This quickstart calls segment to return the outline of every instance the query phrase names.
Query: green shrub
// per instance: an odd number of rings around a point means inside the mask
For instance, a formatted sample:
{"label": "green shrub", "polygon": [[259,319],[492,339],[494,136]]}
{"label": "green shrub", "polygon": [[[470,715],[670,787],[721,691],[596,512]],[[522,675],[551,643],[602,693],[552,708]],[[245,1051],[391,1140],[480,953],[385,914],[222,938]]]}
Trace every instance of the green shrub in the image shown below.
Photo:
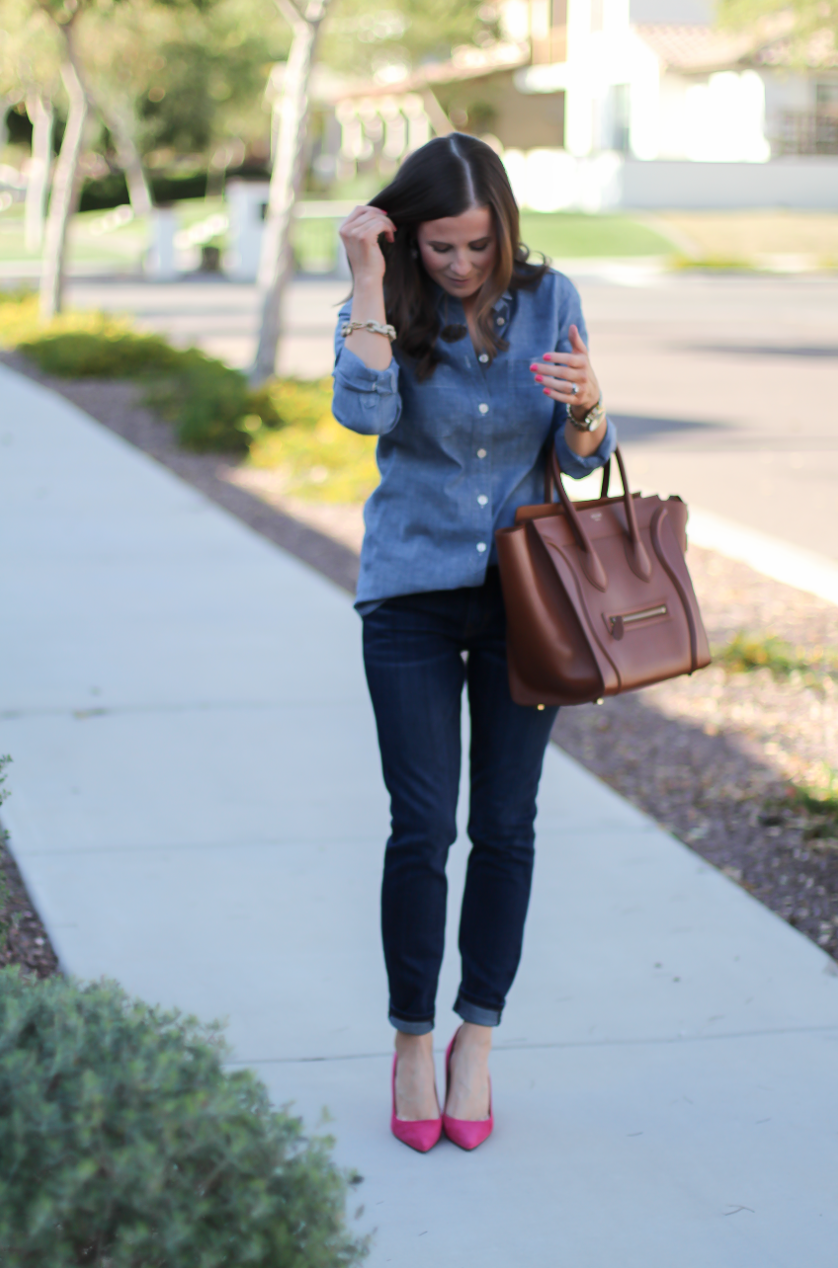
{"label": "green shrub", "polygon": [[250,447],[248,425],[242,423],[252,412],[248,407],[248,388],[243,374],[192,349],[182,356],[175,373],[150,384],[145,395],[146,402],[165,418],[175,424],[177,439],[184,447],[199,451],[217,451],[240,452]]}
{"label": "green shrub", "polygon": [[58,976],[33,984],[11,969],[0,972],[0,1256],[4,1268],[72,1268],[85,1263],[103,1268],[332,1268],[359,1263],[367,1247],[348,1233],[343,1213],[348,1181],[329,1160],[329,1141],[304,1137],[300,1120],[271,1109],[264,1085],[249,1071],[226,1072],[221,1062],[226,1052],[215,1029],[127,997],[115,983],[76,984]]}
{"label": "green shrub", "polygon": [[106,325],[115,327],[116,323],[107,321],[102,314],[88,311],[72,311],[56,317],[45,330],[40,318],[38,295],[27,288],[22,287],[14,290],[0,290],[0,347],[18,347],[23,341],[40,339],[45,333],[53,334],[59,331],[80,330],[102,330]]}
{"label": "green shrub", "polygon": [[[291,379],[274,380],[256,390],[250,388],[244,374],[194,348],[176,349],[161,335],[136,333],[124,322],[96,314],[67,314],[45,331],[31,328],[37,316],[30,299],[21,295],[5,314],[0,308],[0,335],[10,335],[18,349],[46,372],[64,377],[139,378],[145,383],[144,401],[174,425],[178,442],[190,450],[241,453],[250,450],[255,439],[289,427],[312,433],[324,419],[331,420],[331,380],[308,381]],[[14,339],[15,327],[21,328],[19,313],[26,315],[21,330],[29,337]],[[367,460],[363,482],[366,488],[372,477]]]}
{"label": "green shrub", "polygon": [[[8,886],[2,864],[2,857],[6,843],[6,836],[0,824],[0,956],[6,949],[8,930],[8,919],[6,909],[9,896]],[[8,756],[0,756],[0,806],[8,795],[8,790],[3,787],[5,780],[4,768],[12,759]]]}
{"label": "green shrub", "polygon": [[838,770],[833,769],[827,763],[821,763],[820,767],[810,772],[808,781],[796,782],[789,786],[788,794],[793,804],[805,811],[809,819],[808,824],[804,830],[804,836],[808,839],[825,838],[838,845]]}
{"label": "green shrub", "polygon": [[756,265],[744,258],[731,256],[713,255],[695,257],[677,254],[669,257],[669,268],[678,271],[740,272],[752,272],[757,271]]}
{"label": "green shrub", "polygon": [[48,334],[18,343],[18,350],[35,362],[43,371],[63,377],[125,378],[151,372],[158,373],[176,369],[183,354],[158,335],[137,333],[119,328],[111,330],[106,328],[100,331],[73,331]]}
{"label": "green shrub", "polygon": [[146,392],[145,401],[175,425],[177,438],[184,447],[197,451],[243,452],[249,448],[252,437],[261,427],[278,428],[283,424],[268,387],[251,391],[243,374],[193,349],[181,353],[175,373],[151,384]]}
{"label": "green shrub", "polygon": [[251,391],[243,374],[193,348],[176,349],[161,335],[139,333],[99,315],[97,328],[47,331],[16,343],[19,350],[46,372],[65,377],[124,378],[140,377],[148,381],[146,401],[175,424],[178,442],[195,451],[241,452],[248,449],[252,434],[262,427],[277,427],[283,425],[269,388]]}
{"label": "green shrub", "polygon": [[282,493],[307,500],[338,504],[362,503],[378,484],[379,474],[375,458],[377,437],[358,434],[338,424],[331,412],[332,392],[331,379],[305,383],[280,379],[271,388],[280,415],[290,420],[282,429],[261,429],[253,436],[248,461],[249,466],[273,471],[282,477]]}
{"label": "green shrub", "polygon": [[838,677],[838,653],[832,648],[821,646],[807,647],[799,645],[795,646],[771,634],[754,636],[739,632],[724,646],[714,650],[714,662],[723,665],[729,672],[750,672],[766,667],[777,680],[787,679],[793,675],[798,675],[807,686],[819,686],[825,677]]}

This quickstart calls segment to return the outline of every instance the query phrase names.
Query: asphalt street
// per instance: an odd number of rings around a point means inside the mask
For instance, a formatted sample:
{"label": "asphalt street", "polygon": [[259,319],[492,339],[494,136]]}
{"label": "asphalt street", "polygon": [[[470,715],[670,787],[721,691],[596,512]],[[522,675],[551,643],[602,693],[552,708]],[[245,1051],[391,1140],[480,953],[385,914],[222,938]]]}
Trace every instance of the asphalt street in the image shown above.
{"label": "asphalt street", "polygon": [[[637,264],[567,266],[582,293],[594,359],[610,412],[616,417],[632,483],[647,491],[678,492],[691,504],[838,561],[838,277],[661,274]],[[237,365],[246,366],[253,352],[257,318],[256,294],[253,287],[204,278],[170,283],[109,279],[73,280],[68,291],[72,304],[134,313],[143,326],[164,331],[180,343],[194,342]],[[335,315],[348,283],[325,279],[295,281],[287,297],[280,372],[304,377],[330,373]]]}

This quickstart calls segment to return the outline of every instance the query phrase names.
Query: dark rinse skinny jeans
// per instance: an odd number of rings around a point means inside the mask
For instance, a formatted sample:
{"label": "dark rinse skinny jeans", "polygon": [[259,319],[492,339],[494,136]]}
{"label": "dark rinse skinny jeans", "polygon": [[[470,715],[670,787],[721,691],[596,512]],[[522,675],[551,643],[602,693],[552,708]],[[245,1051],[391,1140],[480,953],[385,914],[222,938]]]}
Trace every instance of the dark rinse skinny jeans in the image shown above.
{"label": "dark rinse skinny jeans", "polygon": [[456,836],[455,820],[461,764],[461,695],[466,682],[471,716],[469,856],[459,935],[463,974],[454,1010],[467,1022],[497,1026],[519,963],[533,867],[536,796],[546,747],[557,711],[515,705],[509,694],[505,645],[505,615],[497,568],[491,567],[483,586],[410,595],[388,600],[364,618],[364,663],[377,723],[384,778],[391,800],[392,833],[386,847],[382,893],[382,931],[390,994],[390,1020],[398,1030],[416,1035],[433,1030],[438,977],[443,956],[447,887],[445,871],[448,851]]}

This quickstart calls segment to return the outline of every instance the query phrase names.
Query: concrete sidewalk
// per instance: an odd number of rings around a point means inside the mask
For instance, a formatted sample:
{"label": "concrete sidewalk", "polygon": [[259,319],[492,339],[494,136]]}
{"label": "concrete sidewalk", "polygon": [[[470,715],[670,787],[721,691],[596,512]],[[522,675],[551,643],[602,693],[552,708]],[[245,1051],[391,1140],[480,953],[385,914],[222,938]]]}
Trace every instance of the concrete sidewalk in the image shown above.
{"label": "concrete sidewalk", "polygon": [[[3,815],[16,857],[66,970],[83,976],[114,975],[132,992],[209,1017],[228,1016],[237,1059],[258,1069],[278,1103],[294,1100],[311,1124],[328,1105],[340,1160],[361,1171],[362,1227],[377,1229],[370,1268],[451,1268],[464,1262],[513,1268],[834,1268],[836,1249],[838,974],[828,957],[555,749],[548,753],[540,805],[536,882],[524,959],[493,1057],[496,1134],[472,1156],[443,1141],[429,1156],[414,1155],[388,1135],[391,1031],[378,938],[378,884],[387,813],[360,658],[360,624],[346,595],[253,533],[64,401],[0,367],[0,595],[0,750],[14,757]],[[456,915],[467,847],[460,840],[452,855],[449,951],[440,994],[439,1047],[455,1029]]]}

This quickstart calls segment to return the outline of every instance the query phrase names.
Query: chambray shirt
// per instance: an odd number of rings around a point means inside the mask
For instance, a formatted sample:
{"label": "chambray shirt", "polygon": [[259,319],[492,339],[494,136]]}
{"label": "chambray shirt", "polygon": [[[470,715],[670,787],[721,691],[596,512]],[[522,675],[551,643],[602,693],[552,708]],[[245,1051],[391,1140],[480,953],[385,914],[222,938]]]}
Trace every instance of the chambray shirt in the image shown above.
{"label": "chambray shirt", "polygon": [[[490,362],[486,354],[478,357],[469,335],[456,342],[437,341],[441,359],[429,380],[418,382],[410,359],[395,347],[392,363],[385,371],[370,369],[346,347],[339,328],[349,317],[351,301],[340,310],[336,335],[333,412],[338,421],[357,433],[378,435],[377,460],[382,480],[365,505],[365,531],[356,601],[362,616],[387,598],[412,593],[482,585],[489,565],[495,562],[494,530],[512,525],[517,507],[542,502],[546,443],[553,438],[563,472],[578,479],[601,467],[616,447],[616,430],[610,420],[598,451],[585,459],[574,454],[562,435],[567,408],[544,395],[528,367],[547,350],[571,351],[568,329],[574,323],[588,343],[578,292],[566,276],[550,269],[534,291],[519,289],[505,294],[495,306],[493,319],[509,346]],[[438,300],[444,324],[466,323],[461,302],[440,290]]]}

